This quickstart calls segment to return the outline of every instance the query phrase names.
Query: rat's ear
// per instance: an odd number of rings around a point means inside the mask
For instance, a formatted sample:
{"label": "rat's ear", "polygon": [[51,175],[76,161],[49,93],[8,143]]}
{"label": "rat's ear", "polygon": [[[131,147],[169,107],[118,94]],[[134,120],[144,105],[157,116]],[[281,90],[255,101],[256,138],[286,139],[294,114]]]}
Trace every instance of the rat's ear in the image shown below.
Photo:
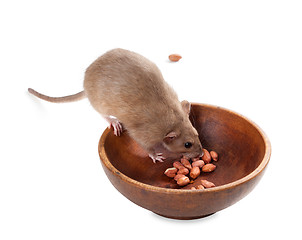
{"label": "rat's ear", "polygon": [[163,142],[167,144],[172,142],[173,140],[179,136],[179,134],[178,134],[174,131],[173,131],[169,133],[164,137],[163,141],[165,141]]}
{"label": "rat's ear", "polygon": [[183,100],[181,103],[182,108],[184,112],[188,115],[189,115],[191,109],[191,105],[187,100]]}

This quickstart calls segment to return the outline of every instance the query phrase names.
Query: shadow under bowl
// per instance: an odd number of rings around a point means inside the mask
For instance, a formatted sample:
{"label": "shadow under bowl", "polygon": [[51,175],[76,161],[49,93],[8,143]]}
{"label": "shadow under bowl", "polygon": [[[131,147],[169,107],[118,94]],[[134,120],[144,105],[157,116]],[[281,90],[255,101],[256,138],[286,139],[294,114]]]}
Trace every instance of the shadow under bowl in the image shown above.
{"label": "shadow under bowl", "polygon": [[[183,188],[179,187],[173,179],[169,178],[162,173],[171,166],[175,158],[168,158],[162,163],[158,162],[154,164],[147,154],[125,131],[120,137],[116,137],[111,129],[106,129],[102,135],[99,144],[99,154],[103,168],[107,176],[116,189],[127,198],[138,205],[162,216],[177,219],[193,219],[207,216],[230,206],[249,194],[260,180],[269,161],[271,152],[270,142],[262,130],[255,124],[246,118],[232,111],[215,106],[194,103],[192,106],[190,118],[193,125],[199,133],[200,139],[204,148],[216,151],[219,155],[219,161],[214,163],[217,167],[215,171],[210,173],[203,173],[192,183]],[[202,178],[215,183],[216,187],[202,190],[190,190],[191,187],[199,185]]]}

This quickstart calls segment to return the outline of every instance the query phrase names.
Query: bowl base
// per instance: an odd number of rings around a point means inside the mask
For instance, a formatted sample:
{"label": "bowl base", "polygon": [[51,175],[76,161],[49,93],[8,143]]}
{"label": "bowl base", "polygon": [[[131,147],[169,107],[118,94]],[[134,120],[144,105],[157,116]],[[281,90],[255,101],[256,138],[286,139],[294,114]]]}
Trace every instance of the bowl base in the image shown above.
{"label": "bowl base", "polygon": [[216,212],[212,213],[205,215],[200,216],[188,217],[182,217],[168,216],[159,214],[154,212],[156,214],[162,217],[173,219],[180,220],[192,220],[202,218],[204,218],[212,215]]}

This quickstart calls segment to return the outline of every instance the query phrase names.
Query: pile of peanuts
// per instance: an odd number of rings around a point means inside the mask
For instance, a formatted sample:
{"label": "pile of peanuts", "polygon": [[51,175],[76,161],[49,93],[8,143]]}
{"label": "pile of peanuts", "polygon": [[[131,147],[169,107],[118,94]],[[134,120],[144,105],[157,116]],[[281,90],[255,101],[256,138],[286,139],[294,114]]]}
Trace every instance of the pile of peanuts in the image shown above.
{"label": "pile of peanuts", "polygon": [[[203,149],[203,156],[190,159],[184,156],[182,157],[180,161],[175,161],[172,168],[168,168],[164,173],[167,177],[174,178],[178,185],[182,187],[194,182],[195,179],[203,172],[211,172],[215,170],[217,166],[210,162],[214,161],[214,162],[218,161],[218,154],[214,151],[208,151],[207,149]],[[215,184],[209,181],[205,180],[201,180],[201,184],[195,187],[192,187],[191,190],[197,189],[201,189],[215,187]]]}

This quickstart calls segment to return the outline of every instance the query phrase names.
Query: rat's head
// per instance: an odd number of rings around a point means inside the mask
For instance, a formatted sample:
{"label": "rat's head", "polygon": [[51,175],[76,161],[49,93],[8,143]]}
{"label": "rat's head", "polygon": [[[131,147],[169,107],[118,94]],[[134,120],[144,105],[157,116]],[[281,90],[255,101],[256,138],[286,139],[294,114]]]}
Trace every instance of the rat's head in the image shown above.
{"label": "rat's head", "polygon": [[202,154],[202,147],[199,139],[197,130],[193,127],[189,119],[190,107],[190,103],[187,101],[182,101],[181,104],[183,112],[182,113],[181,120],[175,125],[171,131],[167,133],[163,140],[164,146],[170,151],[180,153],[190,158],[196,157]]}

